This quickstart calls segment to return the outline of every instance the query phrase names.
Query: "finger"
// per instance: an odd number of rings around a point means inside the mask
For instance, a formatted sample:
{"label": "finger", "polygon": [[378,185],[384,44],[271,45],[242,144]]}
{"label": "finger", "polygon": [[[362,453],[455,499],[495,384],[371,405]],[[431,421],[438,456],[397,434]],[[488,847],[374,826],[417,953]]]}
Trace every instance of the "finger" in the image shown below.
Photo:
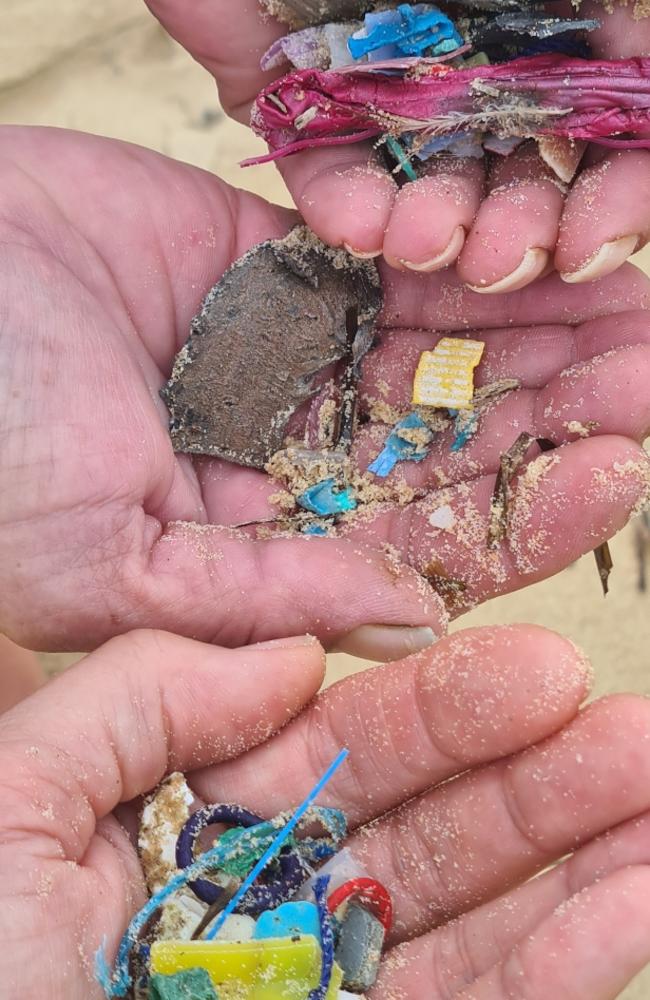
{"label": "finger", "polygon": [[[208,801],[235,798],[268,817],[302,799],[328,762],[343,745],[350,750],[349,764],[328,789],[329,800],[344,809],[353,827],[396,807],[399,803],[468,768],[511,754],[557,730],[574,716],[590,684],[590,666],[573,645],[556,634],[530,625],[469,630],[444,638],[433,647],[403,661],[355,675],[321,693],[313,706],[277,737],[242,760],[197,773],[192,786]],[[272,778],[282,772],[281,784]]]}
{"label": "finger", "polygon": [[170,769],[187,770],[238,755],[276,732],[312,698],[323,679],[324,657],[319,643],[308,637],[278,643],[269,647],[227,651],[159,632],[142,632],[116,639],[3,716],[0,722],[0,763],[6,807],[0,821],[5,830],[19,830],[27,848],[43,851],[43,837],[53,858],[60,858],[62,844],[67,858],[80,860],[94,833],[97,819],[107,816],[118,803],[128,801],[153,788]]}
{"label": "finger", "polygon": [[386,169],[377,163],[370,144],[362,143],[343,148],[311,150],[279,162],[279,168],[300,213],[309,227],[325,242],[334,246],[344,246],[357,257],[372,258],[381,255],[386,231],[397,193],[397,185]]}
{"label": "finger", "polygon": [[[650,346],[650,316],[644,310],[618,314],[615,318],[604,316],[575,327],[560,324],[529,327],[507,327],[502,329],[470,331],[466,336],[485,342],[484,354],[475,374],[475,384],[482,387],[507,378],[519,380],[523,389],[541,389],[562,371],[612,350],[640,345]],[[378,346],[363,360],[360,402],[375,420],[379,418],[381,403],[399,410],[411,406],[413,379],[422,352],[434,349],[442,335],[425,330],[396,329],[381,331]]]}
{"label": "finger", "polygon": [[561,222],[555,265],[566,283],[579,283],[601,278],[613,272],[633,253],[644,245],[650,226],[650,152],[627,150],[609,153],[600,163],[584,170],[577,179],[569,195]]}
{"label": "finger", "polygon": [[[555,573],[609,538],[625,524],[633,510],[647,501],[650,462],[642,449],[623,439],[607,436],[571,443],[530,462],[514,490],[506,539],[498,550],[489,549],[486,542],[494,479],[489,477],[441,490],[400,510],[390,509],[368,516],[366,525],[358,518],[345,527],[346,535],[361,541],[369,534],[386,539],[415,569],[427,574],[437,587],[447,578],[458,583],[452,594],[454,615],[476,603],[513,590]],[[431,525],[430,517],[442,504],[450,506],[453,520],[449,527],[442,530]]]}
{"label": "finger", "polygon": [[428,934],[396,947],[385,964],[380,982],[389,986],[397,966],[410,968],[412,977],[416,979],[435,968],[435,981],[443,997],[456,996],[466,986],[506,959],[510,952],[534,932],[539,924],[577,894],[623,869],[650,863],[650,815],[646,813],[641,817],[626,822],[581,848],[566,861],[496,900],[471,911]]}
{"label": "finger", "polygon": [[551,171],[540,158],[535,143],[526,143],[511,155],[497,160],[491,174],[488,195],[482,204],[460,255],[457,268],[459,277],[475,291],[483,293],[499,293],[519,290],[542,276],[548,269],[557,240],[559,222],[563,204],[563,189]]}
{"label": "finger", "polygon": [[[452,427],[435,437],[427,457],[423,461],[399,463],[386,482],[402,481],[419,490],[427,486],[433,489],[497,472],[502,454],[514,443],[518,428],[560,446],[579,437],[619,434],[642,443],[650,427],[650,399],[647,392],[647,380],[650,369],[650,346],[623,348],[580,362],[561,372],[540,390],[520,390],[508,393],[481,410],[476,433],[458,452],[452,452],[452,446],[456,433]],[[384,424],[369,424],[362,427],[355,440],[353,455],[359,469],[365,470],[384,445],[391,426]],[[620,407],[622,393],[630,406]]]}
{"label": "finger", "polygon": [[484,185],[484,173],[482,164],[479,160],[448,157],[436,157],[427,164],[426,174],[398,191],[389,219],[383,243],[383,257],[392,268],[420,272],[432,272],[453,264],[461,251],[479,207]]}
{"label": "finger", "polygon": [[525,753],[452,781],[406,804],[390,816],[356,833],[349,842],[352,850],[394,896],[396,917],[396,937],[404,939],[448,921],[534,874],[602,832],[649,809],[650,756],[645,752],[650,732],[650,705],[641,698],[619,696],[596,702],[556,736]]}
{"label": "finger", "polygon": [[398,997],[402,1000],[419,1000],[425,988],[431,1000],[454,997],[458,1000],[508,1000],[512,997],[525,997],[530,1000],[613,1000],[650,958],[648,935],[650,928],[650,870],[645,866],[631,868],[615,873],[572,897],[531,931],[505,959],[475,981],[473,975],[468,986],[447,992],[438,968],[426,949],[422,955],[415,944],[408,949],[395,949],[385,961],[370,998]]}
{"label": "finger", "polygon": [[545,1000],[550,996],[562,1000],[614,1000],[629,982],[650,961],[650,904],[647,899],[650,889],[650,868],[636,867],[615,874],[578,894],[546,920],[504,962],[458,995],[458,1000],[505,1000],[523,988],[528,1000]]}
{"label": "finger", "polygon": [[559,323],[576,324],[595,318],[650,306],[650,281],[636,268],[630,265],[611,276],[576,289],[562,281],[558,274],[553,274],[520,290],[496,296],[481,295],[464,286],[454,270],[450,269],[429,275],[396,272],[382,267],[385,302],[380,322],[382,326],[443,331],[449,331],[542,325]]}
{"label": "finger", "polygon": [[170,34],[202,65],[216,77],[221,102],[226,111],[240,121],[248,122],[250,105],[259,91],[277,76],[277,72],[262,72],[260,62],[264,53],[275,40],[285,34],[287,29],[272,18],[262,17],[261,10],[256,0],[246,0],[237,4],[237,16],[233,17],[233,5],[226,0],[194,0],[190,14],[184,0],[145,0],[148,7]]}

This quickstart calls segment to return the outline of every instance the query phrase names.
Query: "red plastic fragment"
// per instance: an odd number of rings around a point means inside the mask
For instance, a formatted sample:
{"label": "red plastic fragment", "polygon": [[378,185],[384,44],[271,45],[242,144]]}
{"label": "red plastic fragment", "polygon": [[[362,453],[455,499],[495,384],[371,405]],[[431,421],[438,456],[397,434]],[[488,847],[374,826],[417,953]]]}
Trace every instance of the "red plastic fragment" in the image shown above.
{"label": "red plastic fragment", "polygon": [[348,881],[332,892],[327,901],[329,911],[333,914],[344,903],[352,899],[368,904],[369,908],[384,927],[388,934],[393,923],[393,909],[391,896],[389,892],[381,883],[374,879],[361,877]]}

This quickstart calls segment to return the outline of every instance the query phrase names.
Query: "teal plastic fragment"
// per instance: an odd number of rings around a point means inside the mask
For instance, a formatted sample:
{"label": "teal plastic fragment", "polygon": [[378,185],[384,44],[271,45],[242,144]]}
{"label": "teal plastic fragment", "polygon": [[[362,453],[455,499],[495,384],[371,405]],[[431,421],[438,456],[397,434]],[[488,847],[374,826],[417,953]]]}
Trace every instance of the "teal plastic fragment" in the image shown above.
{"label": "teal plastic fragment", "polygon": [[328,532],[327,528],[319,524],[311,523],[302,528],[302,534],[313,536],[327,536]]}
{"label": "teal plastic fragment", "polygon": [[387,134],[385,138],[387,147],[390,151],[408,180],[413,181],[417,180],[417,174],[409,159],[408,155],[404,149],[397,140],[391,135]]}
{"label": "teal plastic fragment", "polygon": [[298,935],[311,935],[320,941],[320,923],[318,909],[314,903],[303,901],[290,901],[283,904],[273,911],[267,911],[261,914],[257,921],[253,937],[257,939],[291,937]]}
{"label": "teal plastic fragment", "polygon": [[152,976],[149,986],[149,1000],[220,1000],[206,969],[197,968],[170,975],[156,974]]}
{"label": "teal plastic fragment", "polygon": [[464,43],[452,20],[433,5],[421,3],[417,4],[400,4],[397,9],[365,14],[365,28],[354,34],[348,41],[349,52],[356,61],[368,56],[370,62],[403,57],[437,56],[453,52]]}
{"label": "teal plastic fragment", "polygon": [[353,495],[351,488],[337,489],[334,478],[329,478],[311,487],[297,498],[297,502],[303,509],[320,516],[325,517],[354,510],[357,506],[357,502]]}
{"label": "teal plastic fragment", "polygon": [[451,446],[451,452],[459,452],[477,432],[479,419],[476,411],[472,410],[449,410],[449,414],[454,418],[454,428],[456,436]]}
{"label": "teal plastic fragment", "polygon": [[[416,412],[412,412],[395,425],[385,443],[384,448],[368,468],[369,471],[382,478],[388,476],[398,461],[407,461],[421,462],[428,453],[430,443],[433,439],[434,435],[425,422]],[[409,441],[400,435],[401,430],[417,429],[427,431],[423,436],[427,440],[424,446]]]}

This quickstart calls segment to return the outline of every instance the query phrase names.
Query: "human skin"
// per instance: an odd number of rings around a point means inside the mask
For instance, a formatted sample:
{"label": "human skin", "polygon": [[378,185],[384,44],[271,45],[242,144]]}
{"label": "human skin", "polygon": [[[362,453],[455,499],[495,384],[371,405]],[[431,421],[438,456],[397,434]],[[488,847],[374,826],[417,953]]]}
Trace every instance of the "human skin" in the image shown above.
{"label": "human skin", "polygon": [[[147,898],[134,843],[139,798],[175,768],[189,773],[191,787],[204,802],[236,801],[268,817],[299,803],[343,745],[351,757],[319,801],[345,810],[351,830],[347,845],[392,894],[396,912],[389,953],[370,1000],[543,1000],[611,1000],[650,958],[650,740],[650,705],[645,699],[625,695],[602,699],[579,712],[590,683],[588,664],[571,643],[536,626],[515,626],[463,631],[406,660],[357,675],[316,696],[324,671],[323,650],[309,637],[231,651],[158,632],[138,632],[115,639],[0,718],[0,858],[3,874],[0,890],[0,977],[3,1000],[99,1000],[101,991],[93,979],[94,954],[103,941],[111,958],[132,914]],[[570,858],[532,883],[527,879],[568,854]]]}
{"label": "human skin", "polygon": [[[495,294],[527,285],[554,267],[570,282],[585,282],[610,273],[645,243],[650,223],[650,153],[642,150],[610,151],[594,146],[586,150],[585,168],[567,196],[529,142],[505,160],[498,160],[488,175],[481,160],[441,158],[429,162],[425,177],[400,189],[374,156],[369,142],[350,146],[309,151],[279,162],[279,168],[306,223],[327,243],[346,245],[361,256],[382,255],[397,270],[435,271],[456,262],[461,279],[481,292]],[[148,6],[175,38],[216,78],[223,107],[237,120],[247,122],[251,105],[259,90],[280,73],[261,73],[259,59],[273,41],[288,31],[275,20],[261,17],[257,0],[241,0],[234,18],[228,0],[200,0],[192,5],[191,16],[184,0],[147,0]],[[578,16],[599,18],[603,27],[589,35],[594,57],[610,59],[650,55],[650,19],[635,19],[633,5],[615,7],[609,14],[599,2],[581,3]],[[576,15],[568,2],[564,16]],[[563,13],[558,4],[553,4],[553,13]]]}
{"label": "human skin", "polygon": [[[445,631],[446,608],[420,574],[430,564],[467,587],[454,611],[553,574],[618,531],[647,493],[648,462],[639,444],[650,427],[648,281],[632,266],[601,282],[572,288],[553,276],[520,292],[491,299],[465,290],[451,270],[428,276],[384,271],[385,303],[380,344],[364,363],[362,406],[376,399],[406,407],[419,351],[436,343],[439,329],[471,330],[487,344],[480,381],[516,377],[523,384],[484,415],[477,437],[455,456],[443,434],[422,464],[403,463],[396,475],[422,491],[423,498],[404,507],[387,507],[341,528],[339,538],[276,537],[258,540],[228,527],[275,514],[268,497],[279,489],[264,473],[173,453],[160,391],[204,295],[233,260],[258,241],[287,233],[296,216],[232,188],[206,173],[134,146],[59,130],[6,127],[0,133],[0,486],[0,632],[29,649],[90,649],[121,631],[150,626],[227,646],[310,631],[325,643],[379,659],[396,659],[433,641]],[[509,540],[494,554],[485,544],[490,501],[500,457],[523,429],[562,446],[534,467],[538,487],[522,492]],[[363,468],[378,451],[390,425],[359,428],[353,451]],[[451,505],[456,521],[452,532],[432,528],[428,519],[439,505]],[[590,425],[593,437],[580,441],[574,427]]]}

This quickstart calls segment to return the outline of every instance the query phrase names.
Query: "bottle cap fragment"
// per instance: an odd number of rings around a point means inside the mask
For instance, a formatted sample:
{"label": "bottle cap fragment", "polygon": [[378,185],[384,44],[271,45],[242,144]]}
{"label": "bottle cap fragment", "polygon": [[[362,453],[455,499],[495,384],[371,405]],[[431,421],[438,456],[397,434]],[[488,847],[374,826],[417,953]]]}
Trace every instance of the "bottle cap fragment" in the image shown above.
{"label": "bottle cap fragment", "polygon": [[445,337],[441,339],[434,350],[422,352],[415,376],[413,391],[413,401],[415,405],[463,410],[471,406],[474,390],[474,370],[480,362],[486,345],[479,341]]}

